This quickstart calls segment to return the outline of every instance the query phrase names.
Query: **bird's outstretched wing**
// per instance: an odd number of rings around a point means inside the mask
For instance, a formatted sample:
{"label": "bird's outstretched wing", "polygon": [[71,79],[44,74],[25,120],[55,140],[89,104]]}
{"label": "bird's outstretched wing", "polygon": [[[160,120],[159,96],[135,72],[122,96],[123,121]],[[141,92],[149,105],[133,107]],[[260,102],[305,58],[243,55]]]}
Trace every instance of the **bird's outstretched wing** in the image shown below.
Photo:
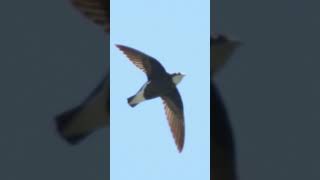
{"label": "bird's outstretched wing", "polygon": [[95,23],[99,25],[101,25],[105,27],[107,32],[111,31],[110,30],[110,2],[106,0],[71,0],[71,3],[78,9],[87,17],[93,21]]}
{"label": "bird's outstretched wing", "polygon": [[211,84],[211,113],[213,116],[211,123],[213,124],[212,135],[212,154],[214,161],[213,165],[211,167],[212,173],[215,178],[213,179],[228,179],[233,180],[237,179],[235,150],[232,129],[225,107],[217,89],[212,82]]}
{"label": "bird's outstretched wing", "polygon": [[225,64],[230,58],[232,55],[235,49],[241,45],[242,44],[238,41],[231,40],[226,37],[227,36],[220,35],[216,37],[211,37],[210,41],[211,67],[211,77],[213,77]]}
{"label": "bird's outstretched wing", "polygon": [[175,140],[175,142],[180,153],[182,150],[184,145],[185,129],[184,121],[183,106],[182,100],[180,95],[177,89],[175,87],[175,89],[166,95],[161,97],[163,101],[165,111],[171,130],[172,133]]}
{"label": "bird's outstretched wing", "polygon": [[156,59],[141,52],[135,49],[121,45],[116,45],[129,59],[135,65],[144,72],[145,72],[149,80],[150,79],[157,79],[158,77],[162,77],[166,75],[167,74],[164,68]]}

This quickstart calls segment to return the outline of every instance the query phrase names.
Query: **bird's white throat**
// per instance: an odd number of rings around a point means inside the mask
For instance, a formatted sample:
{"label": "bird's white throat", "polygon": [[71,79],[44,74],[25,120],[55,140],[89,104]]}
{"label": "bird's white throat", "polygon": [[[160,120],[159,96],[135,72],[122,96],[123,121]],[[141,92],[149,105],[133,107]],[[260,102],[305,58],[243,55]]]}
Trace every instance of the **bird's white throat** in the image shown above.
{"label": "bird's white throat", "polygon": [[185,75],[181,74],[176,74],[178,75],[174,75],[172,78],[173,83],[176,85],[181,82],[181,81]]}

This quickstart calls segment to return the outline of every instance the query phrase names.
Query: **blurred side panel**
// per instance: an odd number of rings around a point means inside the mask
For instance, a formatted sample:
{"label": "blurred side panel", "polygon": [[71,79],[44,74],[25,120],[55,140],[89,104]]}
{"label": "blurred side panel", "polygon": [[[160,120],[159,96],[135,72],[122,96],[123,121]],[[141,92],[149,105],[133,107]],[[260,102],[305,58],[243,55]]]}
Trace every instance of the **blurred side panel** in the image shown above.
{"label": "blurred side panel", "polygon": [[218,27],[223,19],[220,15],[221,7],[218,7],[218,0],[213,0],[215,1],[211,1],[211,40],[210,44],[211,54],[210,56],[211,60],[211,79],[210,84],[211,104],[211,179],[216,180],[237,180],[236,156],[235,145],[233,134],[233,130],[226,106],[222,98],[223,92],[220,92],[216,82],[217,78],[216,77],[218,72],[220,72],[227,60],[229,60],[233,50],[226,38],[218,32]]}
{"label": "blurred side panel", "polygon": [[[107,124],[109,115],[109,47],[108,20],[103,24],[96,23],[89,18],[85,18],[89,12],[100,13],[101,9],[105,10],[109,2],[102,1],[98,7],[97,1],[92,0],[74,1],[70,0],[52,1],[31,0],[27,2],[23,1],[18,3],[9,1],[0,3],[0,19],[2,23],[0,33],[0,45],[1,49],[0,58],[0,78],[1,84],[0,103],[1,111],[0,115],[1,123],[0,129],[1,133],[0,139],[1,145],[0,156],[1,160],[0,164],[1,170],[0,179],[27,179],[66,180],[74,179],[81,180],[102,180],[109,179],[109,129]],[[74,5],[82,2],[82,7]]]}

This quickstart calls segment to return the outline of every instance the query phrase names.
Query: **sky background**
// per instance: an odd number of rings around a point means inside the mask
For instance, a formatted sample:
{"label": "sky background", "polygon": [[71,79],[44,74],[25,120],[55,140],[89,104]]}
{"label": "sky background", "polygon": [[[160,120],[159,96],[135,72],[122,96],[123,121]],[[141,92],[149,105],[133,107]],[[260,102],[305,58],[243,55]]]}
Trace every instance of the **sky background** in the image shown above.
{"label": "sky background", "polygon": [[[210,79],[209,44],[210,24],[209,0],[203,1],[191,0],[187,1],[179,0],[173,2],[168,0],[156,1],[139,0],[135,1],[116,0],[111,2],[111,45],[110,49],[111,63],[111,171],[111,180],[127,180],[134,179],[145,180],[182,179],[186,180],[203,179],[209,179],[210,160],[210,90],[209,85]],[[159,60],[169,73],[180,72],[187,74],[178,86],[184,105],[186,131],[185,144],[182,154],[178,152],[167,122],[162,103],[160,98],[144,102],[132,109],[127,103],[127,98],[135,94],[147,80],[145,74],[130,62],[121,51],[116,48],[114,44],[120,44],[135,48]]]}
{"label": "sky background", "polygon": [[288,179],[292,180],[309,179],[320,179],[319,166],[320,166],[319,125],[320,112],[319,107],[320,98],[319,73],[319,59],[320,23],[318,19],[320,15],[318,8],[320,4],[315,1],[300,1],[274,0],[264,1],[244,0],[240,1],[232,0],[215,0],[211,6],[211,10],[215,17],[211,19],[211,28],[217,32],[224,33],[235,39],[241,40],[244,45],[237,50],[234,57],[221,72],[216,79],[229,111],[235,134],[237,148],[239,180],[279,180]]}
{"label": "sky background", "polygon": [[25,179],[68,180],[72,179],[83,180],[106,180],[109,176],[109,146],[108,129],[101,130],[93,134],[85,141],[77,146],[70,146],[62,140],[55,130],[54,116],[82,102],[102,79],[108,69],[106,65],[108,55],[108,37],[99,26],[95,25],[85,18],[75,9],[71,6],[68,0],[47,1],[35,0],[15,2],[8,1],[0,3],[0,18],[1,22],[0,45],[1,49],[0,58],[0,80],[1,84],[0,103],[1,108],[0,115],[1,122],[0,151],[0,179],[12,180]]}

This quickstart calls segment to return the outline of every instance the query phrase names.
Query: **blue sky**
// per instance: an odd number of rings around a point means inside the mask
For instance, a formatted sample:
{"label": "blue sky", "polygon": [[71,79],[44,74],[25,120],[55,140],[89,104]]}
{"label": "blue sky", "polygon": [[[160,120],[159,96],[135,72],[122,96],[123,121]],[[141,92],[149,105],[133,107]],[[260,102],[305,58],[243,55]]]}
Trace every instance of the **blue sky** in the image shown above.
{"label": "blue sky", "polygon": [[[210,111],[209,65],[210,5],[210,1],[183,0],[171,1],[167,0],[157,1],[138,0],[134,1],[111,1],[111,36],[110,40],[111,86],[111,175],[111,180],[123,180],[132,179],[147,180],[179,179],[190,180],[198,179],[202,180],[210,178]],[[164,109],[160,98],[144,102],[132,109],[127,103],[127,98],[135,94],[146,81],[146,77],[144,73],[134,66],[113,44],[120,44],[135,48],[159,60],[169,73],[180,72],[187,74],[178,87],[184,103],[186,134],[184,150],[180,155],[177,150],[165,116]]]}

